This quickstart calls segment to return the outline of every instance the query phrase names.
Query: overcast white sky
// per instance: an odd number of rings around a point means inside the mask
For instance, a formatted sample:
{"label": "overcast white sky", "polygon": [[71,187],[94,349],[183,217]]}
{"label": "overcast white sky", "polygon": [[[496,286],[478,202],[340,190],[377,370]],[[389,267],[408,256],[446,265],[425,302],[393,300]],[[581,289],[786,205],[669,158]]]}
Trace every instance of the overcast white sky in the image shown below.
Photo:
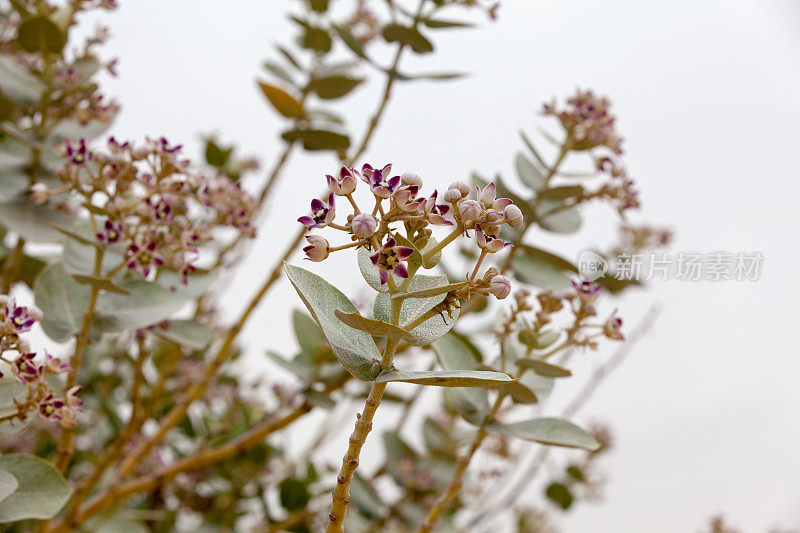
{"label": "overcast white sky", "polygon": [[[438,54],[431,58],[413,58],[406,70],[467,70],[473,75],[463,82],[401,86],[366,159],[421,173],[427,184],[440,187],[475,170],[512,175],[519,127],[533,133],[540,102],[582,86],[612,96],[626,142],[626,160],[643,193],[642,219],[669,225],[677,232],[673,251],[761,251],[766,259],[759,282],[660,282],[618,304],[630,325],[654,301],[665,307],[656,326],[578,420],[599,419],[613,424],[618,447],[602,464],[610,479],[603,505],[581,505],[562,522],[564,532],[696,532],[713,513],[723,512],[745,532],[760,532],[775,524],[800,528],[800,355],[796,338],[798,315],[798,156],[800,152],[800,3],[793,1],[605,1],[506,0],[498,23],[473,31],[440,34]],[[114,37],[105,50],[120,58],[120,77],[104,85],[124,106],[112,133],[131,139],[163,134],[199,153],[199,133],[215,130],[270,165],[279,147],[276,131],[281,125],[256,91],[254,81],[273,43],[287,40],[291,28],[282,13],[296,2],[121,0],[122,7],[107,19]],[[283,246],[283,234],[306,209],[309,195],[323,186],[322,175],[333,168],[331,157],[317,156],[291,162],[253,253],[226,301],[233,308],[243,302]],[[246,333],[254,365],[266,346],[294,350],[287,310],[299,305],[294,293],[284,285],[259,309]],[[560,250],[575,253],[583,244],[607,244],[604,229],[613,217],[593,210],[589,227]],[[376,100],[377,84],[371,84],[347,102],[348,117],[357,129]],[[359,288],[362,279],[346,262],[333,262],[315,270],[340,278],[343,290]],[[559,242],[537,234],[531,237],[548,246]],[[587,372],[594,363],[589,355],[578,362]]]}

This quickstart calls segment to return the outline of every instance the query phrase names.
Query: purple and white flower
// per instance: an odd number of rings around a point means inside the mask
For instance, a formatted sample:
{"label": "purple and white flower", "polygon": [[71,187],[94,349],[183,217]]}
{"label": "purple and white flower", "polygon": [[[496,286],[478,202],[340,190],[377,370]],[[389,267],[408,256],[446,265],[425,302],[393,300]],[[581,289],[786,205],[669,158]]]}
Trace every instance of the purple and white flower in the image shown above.
{"label": "purple and white flower", "polygon": [[450,211],[450,206],[446,204],[436,204],[438,192],[434,191],[432,195],[426,200],[424,209],[426,217],[431,224],[438,225],[446,225],[450,226],[454,224],[443,217]]}
{"label": "purple and white flower", "polygon": [[155,241],[151,241],[143,247],[135,243],[131,244],[128,249],[129,259],[126,267],[132,270],[139,270],[146,278],[150,273],[154,267],[158,267],[164,264],[163,259],[156,253],[157,245]]}
{"label": "purple and white flower", "polygon": [[326,259],[329,255],[330,249],[328,240],[318,235],[308,235],[305,237],[309,244],[302,249],[306,255],[306,259],[316,262],[320,262]]}
{"label": "purple and white flower", "polygon": [[335,217],[335,201],[334,193],[330,193],[327,205],[320,200],[315,198],[311,202],[311,208],[312,216],[303,216],[298,218],[298,222],[302,223],[309,229],[324,227],[331,223]]}
{"label": "purple and white flower", "polygon": [[42,319],[42,312],[38,307],[34,306],[24,307],[26,306],[18,306],[13,298],[5,301],[3,308],[4,316],[4,323],[7,329],[14,333],[22,333],[30,330],[34,323]]}
{"label": "purple and white flower", "polygon": [[495,236],[488,233],[484,233],[479,224],[476,228],[476,238],[478,246],[483,250],[490,253],[495,253],[503,249],[508,246],[511,246],[511,243],[503,240]]}
{"label": "purple and white flower", "polygon": [[340,170],[338,178],[331,175],[326,175],[328,186],[331,192],[339,196],[345,196],[352,193],[355,189],[357,184],[354,173],[356,174],[355,170],[349,169],[344,165]]}
{"label": "purple and white flower", "polygon": [[381,284],[387,283],[389,276],[389,272],[401,278],[408,278],[409,274],[406,265],[402,262],[414,253],[414,249],[409,247],[402,246],[398,246],[394,238],[390,238],[377,252],[370,257],[371,262],[379,268],[379,276]]}

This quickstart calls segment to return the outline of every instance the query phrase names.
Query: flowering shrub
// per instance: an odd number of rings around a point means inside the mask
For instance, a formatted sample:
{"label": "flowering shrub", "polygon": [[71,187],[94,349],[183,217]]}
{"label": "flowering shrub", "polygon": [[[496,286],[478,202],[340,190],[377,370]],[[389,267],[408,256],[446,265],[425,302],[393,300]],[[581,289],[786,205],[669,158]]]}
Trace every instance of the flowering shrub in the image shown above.
{"label": "flowering shrub", "polygon": [[[560,417],[540,412],[555,384],[572,377],[573,354],[627,339],[622,317],[605,300],[637,284],[612,278],[582,279],[573,262],[533,244],[532,231],[573,234],[581,228],[581,205],[604,202],[624,218],[641,203],[622,161],[622,141],[609,100],[586,90],[543,107],[542,117],[554,119],[553,149],[541,150],[523,133],[526,150],[515,157],[518,183],[474,175],[438,190],[426,186],[409,161],[374,166],[362,160],[397,86],[419,79],[446,81],[459,77],[449,73],[411,75],[400,69],[405,56],[432,54],[437,30],[469,27],[440,13],[498,14],[497,5],[474,0],[421,0],[415,12],[390,2],[380,10],[361,0],[342,18],[323,0],[302,1],[291,18],[298,32],[296,49],[278,45],[280,61],[268,61],[259,89],[284,125],[282,150],[263,183],[252,179],[258,164],[212,137],[205,140],[204,162],[191,162],[184,148],[159,136],[135,142],[103,137],[120,106],[101,94],[95,75],[101,68],[115,74],[115,61],[100,61],[97,48],[108,36],[104,29],[77,48],[69,35],[83,12],[117,7],[111,0],[21,1],[0,4],[0,261],[0,522],[11,531],[76,531],[243,529],[257,525],[268,531],[450,531],[492,521],[529,532],[546,528],[542,511],[517,502],[543,461],[537,454],[523,482],[511,483],[529,441],[540,451],[556,445],[570,450],[539,502],[553,511],[596,496],[602,485],[596,462],[613,442],[604,425],[585,430],[569,420],[588,395],[583,393]],[[236,318],[217,313],[220,273],[230,273],[257,232],[258,217],[293,153],[323,151],[336,159],[315,178],[321,192],[299,216],[295,236]],[[246,380],[229,365],[242,352],[240,333],[277,282],[290,281],[308,313],[296,310],[292,316],[300,353],[288,358],[269,348],[268,357],[293,376]],[[358,89],[370,68],[383,83],[383,94],[361,138],[353,137],[334,104]],[[320,273],[331,254],[347,253],[365,281],[365,294],[344,295],[334,281],[297,265],[300,250]],[[610,255],[666,245],[668,231],[625,221]],[[374,470],[362,467],[362,447],[368,438],[383,440],[383,465]],[[319,437],[305,436],[301,450],[276,436],[302,424],[320,428]],[[336,433],[351,402],[361,404],[349,442]],[[588,158],[594,172],[579,176],[562,169],[571,157]],[[415,446],[404,435],[415,408],[425,409]],[[339,468],[331,468],[321,447],[328,443],[345,451]],[[475,473],[475,456],[493,455],[496,471]],[[380,62],[384,48],[393,51],[391,64]],[[416,390],[436,386],[440,395]]]}

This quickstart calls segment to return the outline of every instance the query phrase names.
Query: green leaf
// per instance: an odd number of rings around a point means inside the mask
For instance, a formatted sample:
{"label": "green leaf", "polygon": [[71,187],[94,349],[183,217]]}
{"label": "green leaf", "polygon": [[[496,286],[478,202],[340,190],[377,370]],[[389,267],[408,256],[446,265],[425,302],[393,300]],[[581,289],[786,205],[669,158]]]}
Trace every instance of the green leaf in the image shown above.
{"label": "green leaf", "polygon": [[222,148],[215,142],[209,139],[206,143],[205,151],[204,155],[207,163],[212,166],[218,168],[223,168],[228,161],[232,153],[233,149],[232,147]]}
{"label": "green leaf", "polygon": [[461,28],[471,28],[475,26],[474,24],[466,22],[452,21],[446,20],[426,19],[422,21],[426,26],[433,29],[437,29],[442,28],[442,29]]}
{"label": "green leaf", "polygon": [[101,330],[112,331],[143,328],[157,323],[167,319],[182,308],[188,300],[184,293],[170,291],[155,283],[142,280],[127,280],[119,282],[119,286],[129,294],[109,293],[103,293],[99,296],[96,307],[97,322]]}
{"label": "green leaf", "polygon": [[584,188],[579,185],[574,185],[572,186],[562,186],[550,188],[541,193],[544,198],[555,200],[566,200],[580,195],[584,192]]}
{"label": "green leaf", "polygon": [[601,445],[586,431],[569,421],[564,419],[546,417],[511,423],[490,422],[486,427],[487,430],[549,445],[580,448],[590,451],[597,450]]}
{"label": "green leaf", "polygon": [[380,372],[379,358],[380,353],[373,339],[368,333],[348,326],[335,317],[334,312],[337,308],[349,314],[358,311],[350,300],[340,291],[320,277],[302,268],[284,262],[284,271],[311,314],[322,330],[336,357],[353,376],[362,381],[372,381]]}
{"label": "green leaf", "polygon": [[156,328],[153,332],[161,337],[168,340],[195,350],[201,350],[207,346],[211,340],[211,332],[208,326],[194,320],[188,319],[170,320],[167,328]]}
{"label": "green leaf", "polygon": [[530,256],[518,254],[513,260],[512,264],[512,268],[517,278],[524,282],[543,288],[562,289],[569,288],[571,284],[570,277],[561,270],[549,263],[538,260]]}
{"label": "green leaf", "polygon": [[310,0],[311,9],[317,12],[322,13],[326,12],[328,8],[328,0]]}
{"label": "green leaf", "polygon": [[43,93],[46,89],[46,85],[41,81],[16,65],[8,56],[0,55],[0,90],[5,97],[18,104],[25,105],[29,105],[39,101]]}
{"label": "green leaf", "polygon": [[533,191],[541,191],[545,186],[545,177],[541,171],[529,160],[521,153],[518,153],[515,160],[516,169],[519,179]]}
{"label": "green leaf", "polygon": [[29,519],[50,519],[58,513],[71,496],[72,491],[58,471],[49,463],[37,457],[19,454],[0,455],[0,470],[4,470],[14,476],[19,484],[18,489],[10,496],[0,503],[0,523],[4,523]]}
{"label": "green leaf", "polygon": [[44,316],[41,325],[46,334],[54,341],[63,342],[79,330],[83,315],[87,307],[90,291],[89,287],[75,281],[65,269],[63,263],[57,262],[45,267],[36,279],[33,286],[36,305],[42,310]]}
{"label": "green leaf", "polygon": [[329,33],[325,29],[316,26],[306,25],[305,32],[300,41],[300,45],[305,48],[314,50],[323,53],[329,53],[332,47],[332,39]]}
{"label": "green leaf", "polygon": [[533,350],[540,350],[548,347],[560,338],[560,333],[556,331],[541,331],[538,336],[529,330],[524,330],[519,332],[518,336],[518,340]]}
{"label": "green leaf", "polygon": [[35,206],[26,199],[20,202],[0,204],[0,223],[9,230],[24,236],[27,242],[46,243],[61,242],[64,236],[50,225],[54,224],[64,227],[69,227],[73,222],[72,217],[49,206]]}
{"label": "green leaf", "polygon": [[286,118],[304,118],[305,114],[304,110],[300,102],[287,92],[275,86],[262,82],[258,82],[262,91],[268,100],[277,111]]}
{"label": "green leaf", "polygon": [[415,337],[410,333],[395,325],[385,322],[361,316],[358,312],[350,313],[346,313],[336,308],[333,313],[343,322],[349,326],[366,332],[375,337],[383,337],[404,340],[410,343],[416,342]]}
{"label": "green leaf", "polygon": [[[538,403],[538,398],[534,391],[528,387],[519,380],[516,380],[497,387],[497,389],[503,393],[510,395],[513,401],[520,404],[533,404]],[[490,366],[481,364],[477,366],[477,370],[484,370],[493,371],[496,369]]]}
{"label": "green leaf", "polygon": [[327,348],[327,342],[320,328],[312,318],[299,310],[295,309],[292,316],[292,320],[295,336],[303,354],[311,361],[322,347]]}
{"label": "green leaf", "polygon": [[306,485],[301,481],[295,478],[286,478],[279,485],[279,495],[281,506],[290,511],[303,508],[308,504],[310,497]]}
{"label": "green leaf", "polygon": [[450,81],[464,78],[469,76],[469,74],[464,72],[437,72],[431,73],[409,74],[402,73],[398,71],[390,72],[387,72],[392,75],[395,79],[402,81]]}
{"label": "green leaf", "polygon": [[336,406],[336,402],[328,395],[311,389],[302,392],[310,404],[314,406],[329,410],[334,408]]}
{"label": "green leaf", "polygon": [[0,503],[7,498],[16,491],[19,486],[17,479],[10,473],[4,470],[0,470]]}
{"label": "green leaf", "polygon": [[[0,365],[3,375],[0,379],[0,416],[6,416],[11,415],[17,412],[16,401],[23,402],[26,400],[28,391],[27,387],[14,377],[9,364],[2,362]],[[32,416],[28,416],[23,422],[17,419],[6,421],[0,423],[0,438],[7,437],[14,435],[24,430],[33,418]]]}
{"label": "green leaf", "polygon": [[555,233],[569,234],[578,231],[583,223],[579,211],[574,207],[563,208],[563,202],[549,199],[542,199],[537,210],[537,218],[541,227],[546,230]]}
{"label": "green leaf", "polygon": [[571,371],[569,370],[547,362],[540,359],[530,358],[519,359],[516,363],[520,368],[530,369],[541,376],[558,378],[556,377],[568,377],[572,375]]}
{"label": "green leaf", "polygon": [[343,76],[330,76],[328,77],[314,79],[308,84],[308,89],[316,94],[323,99],[334,99],[343,97],[349,93],[365,80]]}
{"label": "green leaf", "polygon": [[392,370],[383,372],[374,380],[378,383],[393,382],[402,382],[433,386],[452,387],[492,387],[514,381],[511,377],[504,373],[491,371],[463,370],[428,371],[402,371]]}
{"label": "green leaf", "polygon": [[345,135],[331,131],[318,129],[295,129],[284,132],[281,137],[288,142],[301,141],[305,150],[312,151],[331,150],[342,153],[350,146],[350,139]]}
{"label": "green leaf", "polygon": [[32,53],[40,52],[47,53],[58,53],[65,47],[67,40],[67,35],[52,21],[44,16],[37,16],[23,21],[18,28],[17,41],[20,47],[27,52]]}
{"label": "green leaf", "polygon": [[[453,327],[458,316],[458,309],[454,308],[452,312],[452,318],[446,314],[434,316],[409,331],[418,339],[415,345],[428,345],[445,334]],[[401,306],[400,319],[401,327],[408,329],[404,325],[409,324],[417,319],[444,300],[445,293],[426,298],[409,298],[403,301]],[[432,276],[419,274],[413,277],[408,289],[409,292],[431,289],[448,285],[448,278],[444,275]],[[386,293],[381,293],[376,296],[373,313],[377,320],[390,321],[391,296]]]}
{"label": "green leaf", "polygon": [[379,292],[388,292],[388,284],[380,284],[379,271],[378,267],[371,262],[370,257],[370,252],[364,247],[360,247],[357,252],[357,263],[360,271],[366,282],[374,289]]}
{"label": "green leaf", "polygon": [[558,482],[552,482],[546,489],[545,493],[548,499],[552,500],[555,503],[563,510],[567,510],[572,505],[574,498],[569,488],[565,484]]}
{"label": "green leaf", "polygon": [[74,279],[80,283],[86,284],[95,287],[99,290],[103,290],[114,293],[126,295],[130,293],[124,288],[117,285],[110,279],[96,276],[79,274],[72,274],[73,279]]}
{"label": "green leaf", "polygon": [[382,28],[382,35],[385,40],[390,43],[395,42],[400,42],[411,47],[413,51],[420,54],[433,52],[433,44],[418,31],[418,30],[395,23],[390,23]]}
{"label": "green leaf", "polygon": [[[477,425],[481,424],[489,410],[488,395],[486,389],[480,388],[454,388],[446,390],[445,397],[457,412],[466,420],[472,424]],[[447,334],[431,345],[441,365],[447,370],[474,369],[479,362],[471,348],[463,341],[453,334]]]}
{"label": "green leaf", "polygon": [[293,87],[297,87],[297,83],[295,81],[291,76],[283,67],[276,63],[271,61],[266,61],[263,66],[268,70],[283,81]]}
{"label": "green leaf", "polygon": [[364,59],[368,59],[363,47],[348,28],[337,24],[333,24],[332,27],[338,34],[343,43],[358,56]]}

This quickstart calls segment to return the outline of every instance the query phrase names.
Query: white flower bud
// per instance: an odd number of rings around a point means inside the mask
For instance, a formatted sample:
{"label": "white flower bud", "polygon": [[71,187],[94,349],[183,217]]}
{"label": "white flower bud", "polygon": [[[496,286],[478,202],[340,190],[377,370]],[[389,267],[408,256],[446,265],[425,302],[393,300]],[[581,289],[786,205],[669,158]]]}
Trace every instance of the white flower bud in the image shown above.
{"label": "white flower bud", "polygon": [[482,208],[478,202],[474,200],[464,200],[459,206],[459,210],[462,220],[467,221],[472,221],[477,220],[481,216],[482,212]]}
{"label": "white flower bud", "polygon": [[402,184],[405,185],[410,186],[414,185],[418,187],[422,187],[422,181],[421,177],[417,174],[409,172],[405,172],[407,173],[402,174],[401,179]]}
{"label": "white flower bud", "polygon": [[351,229],[354,235],[357,237],[365,239],[370,237],[375,233],[378,224],[376,218],[370,214],[362,213],[355,216],[351,222]]}
{"label": "white flower bud", "polygon": [[504,299],[510,294],[511,290],[511,284],[510,280],[506,277],[502,275],[497,275],[492,278],[490,284],[490,289],[493,295],[498,299]]}
{"label": "white flower bud", "polygon": [[303,248],[307,259],[316,262],[322,261],[328,257],[329,253],[329,244],[326,239],[318,235],[307,235],[306,240],[308,241],[309,245]]}
{"label": "white flower bud", "polygon": [[512,227],[519,227],[524,223],[524,218],[520,208],[512,204],[507,207],[504,211],[504,216],[507,223]]}
{"label": "white flower bud", "polygon": [[466,182],[462,181],[455,181],[449,185],[448,189],[455,189],[459,191],[462,197],[466,197],[471,191],[471,187]]}
{"label": "white flower bud", "polygon": [[462,196],[459,190],[454,188],[446,190],[443,196],[444,201],[450,203],[455,203],[461,200]]}

